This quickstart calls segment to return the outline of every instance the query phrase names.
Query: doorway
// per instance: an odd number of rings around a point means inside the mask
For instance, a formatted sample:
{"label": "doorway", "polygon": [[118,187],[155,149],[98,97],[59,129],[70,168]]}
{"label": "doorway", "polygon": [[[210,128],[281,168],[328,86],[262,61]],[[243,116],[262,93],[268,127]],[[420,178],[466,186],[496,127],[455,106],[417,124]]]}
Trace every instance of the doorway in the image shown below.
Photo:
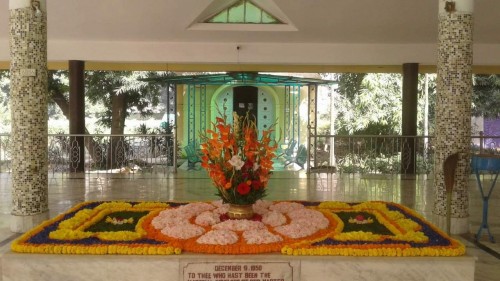
{"label": "doorway", "polygon": [[234,88],[233,93],[233,111],[237,113],[240,116],[244,116],[248,113],[250,119],[254,121],[257,126],[258,106],[258,88],[251,86],[239,86]]}

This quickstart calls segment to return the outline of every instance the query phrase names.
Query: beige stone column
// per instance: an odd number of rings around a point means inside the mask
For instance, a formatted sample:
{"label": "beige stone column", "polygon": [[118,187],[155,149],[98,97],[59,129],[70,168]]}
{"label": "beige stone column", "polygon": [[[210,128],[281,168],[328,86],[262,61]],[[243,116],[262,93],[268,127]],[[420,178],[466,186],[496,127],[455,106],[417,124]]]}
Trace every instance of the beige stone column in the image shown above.
{"label": "beige stone column", "polygon": [[47,139],[47,102],[48,98],[47,83],[47,20],[45,6],[45,1],[23,0],[9,0],[10,18],[10,44],[11,62],[10,66],[11,96],[10,100],[12,123],[11,135],[12,163],[12,206],[11,231],[16,232],[24,232],[48,218]]}
{"label": "beige stone column", "polygon": [[470,172],[470,163],[471,109],[472,86],[473,12],[474,0],[457,0],[453,1],[439,0],[439,26],[437,72],[437,89],[435,138],[435,199],[433,211],[434,221],[441,229],[446,229],[446,192],[444,182],[443,162],[450,154],[459,153],[459,160],[452,193],[451,214],[451,234],[468,233],[469,229],[468,221],[469,215],[468,181]]}

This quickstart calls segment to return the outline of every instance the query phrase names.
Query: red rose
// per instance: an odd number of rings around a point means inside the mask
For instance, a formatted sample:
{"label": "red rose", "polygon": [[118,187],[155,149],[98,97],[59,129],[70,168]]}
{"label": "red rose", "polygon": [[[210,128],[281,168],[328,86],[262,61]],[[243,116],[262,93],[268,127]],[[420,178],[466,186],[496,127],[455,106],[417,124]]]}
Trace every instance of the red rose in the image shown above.
{"label": "red rose", "polygon": [[251,189],[251,188],[247,183],[243,182],[244,183],[240,183],[237,187],[237,192],[241,195],[245,195],[249,193]]}
{"label": "red rose", "polygon": [[363,215],[357,215],[356,218],[357,221],[364,221],[365,219]]}
{"label": "red rose", "polygon": [[252,185],[251,183],[253,189],[255,190],[259,190],[257,189],[261,188],[261,182],[257,180],[252,181]]}
{"label": "red rose", "polygon": [[248,160],[247,160],[244,165],[243,168],[246,172],[247,171],[253,168],[253,164],[254,166],[253,162],[252,162]]}

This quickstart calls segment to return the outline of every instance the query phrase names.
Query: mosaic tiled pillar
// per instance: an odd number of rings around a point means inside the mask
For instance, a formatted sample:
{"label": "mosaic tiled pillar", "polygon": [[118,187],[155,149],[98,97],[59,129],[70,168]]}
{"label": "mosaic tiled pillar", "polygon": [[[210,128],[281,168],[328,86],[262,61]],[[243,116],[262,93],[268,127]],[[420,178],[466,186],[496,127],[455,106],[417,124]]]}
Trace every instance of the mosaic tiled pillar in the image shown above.
{"label": "mosaic tiled pillar", "polygon": [[47,140],[47,37],[47,21],[44,1],[16,0],[9,0],[10,18],[10,41],[11,61],[10,68],[12,127],[11,131],[12,167],[12,207],[11,230],[15,232],[24,232],[48,218]]}
{"label": "mosaic tiled pillar", "polygon": [[468,203],[468,181],[470,170],[469,165],[470,157],[469,152],[471,129],[472,64],[473,0],[466,0],[448,1],[440,0],[439,13],[438,57],[437,70],[437,93],[435,134],[436,138],[435,149],[435,177],[434,182],[436,190],[433,214],[435,223],[442,229],[446,229],[447,202],[444,181],[443,162],[450,154],[459,153],[459,160],[452,193],[451,214],[451,233],[457,234],[462,233],[467,233],[469,229],[468,222],[469,212]]}

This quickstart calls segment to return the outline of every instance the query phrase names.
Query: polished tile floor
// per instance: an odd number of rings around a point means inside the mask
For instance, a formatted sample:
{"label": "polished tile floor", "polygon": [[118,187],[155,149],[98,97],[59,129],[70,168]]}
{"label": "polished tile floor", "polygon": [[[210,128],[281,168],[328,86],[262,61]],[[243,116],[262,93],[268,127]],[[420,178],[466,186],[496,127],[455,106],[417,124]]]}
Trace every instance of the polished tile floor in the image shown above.
{"label": "polished tile floor", "polygon": [[[51,217],[63,212],[75,204],[90,200],[101,200],[188,201],[216,199],[215,191],[204,171],[180,171],[175,174],[160,174],[144,177],[138,174],[132,175],[108,175],[104,174],[92,175],[51,175],[49,182],[49,205]],[[397,202],[412,208],[430,219],[433,205],[433,179],[426,176],[420,176],[409,178],[401,178],[397,176],[373,175],[352,175],[348,174],[338,175],[314,174],[309,179],[303,171],[279,171],[274,173],[269,186],[268,200],[313,200],[322,201],[331,200],[352,202],[372,200],[379,200]],[[481,222],[483,204],[475,178],[470,177],[470,234],[457,237],[467,245],[467,254],[477,257],[475,280],[482,281],[500,280],[500,243],[490,243],[484,234],[479,245],[471,242],[474,233],[476,233]],[[10,241],[18,235],[10,232],[8,224],[11,205],[11,179],[9,174],[0,174],[0,253],[8,250]],[[500,241],[500,190],[494,190],[490,202],[489,226],[494,236]],[[487,186],[491,179],[488,174],[483,179]]]}

